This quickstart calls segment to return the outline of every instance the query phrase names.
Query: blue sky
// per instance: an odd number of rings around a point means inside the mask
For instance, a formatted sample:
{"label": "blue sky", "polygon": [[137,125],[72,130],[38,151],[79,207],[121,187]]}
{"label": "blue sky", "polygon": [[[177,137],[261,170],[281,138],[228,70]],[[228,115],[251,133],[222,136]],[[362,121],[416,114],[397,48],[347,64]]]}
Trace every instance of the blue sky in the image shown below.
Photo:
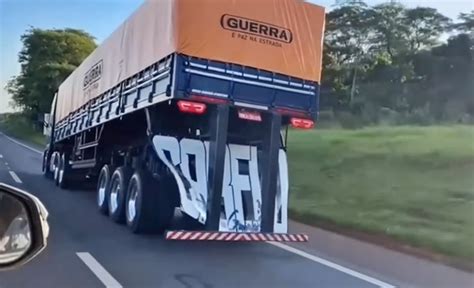
{"label": "blue sky", "polygon": [[[73,28],[82,29],[95,36],[98,44],[104,39],[138,7],[145,0],[0,0],[0,113],[10,110],[9,104],[10,98],[3,89],[9,79],[20,72],[20,68],[16,58],[21,48],[20,36],[31,26],[44,29],[53,28]],[[454,18],[461,12],[465,12],[474,9],[472,0],[400,0],[400,2],[410,7],[423,6],[434,7],[447,16]],[[309,0],[312,2],[329,8],[336,1],[332,0]],[[367,0],[368,4],[375,4],[387,1],[383,0]]]}

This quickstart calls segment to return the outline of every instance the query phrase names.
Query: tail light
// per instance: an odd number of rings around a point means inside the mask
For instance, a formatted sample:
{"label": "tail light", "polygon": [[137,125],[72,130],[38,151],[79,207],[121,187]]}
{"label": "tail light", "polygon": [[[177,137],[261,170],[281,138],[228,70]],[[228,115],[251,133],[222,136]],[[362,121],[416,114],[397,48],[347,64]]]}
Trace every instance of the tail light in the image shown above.
{"label": "tail light", "polygon": [[314,122],[313,120],[298,118],[293,117],[290,121],[291,121],[291,125],[296,128],[305,129],[310,129],[314,127]]}
{"label": "tail light", "polygon": [[177,102],[178,107],[180,112],[186,113],[193,114],[201,115],[205,113],[207,108],[206,104],[202,103],[187,101],[181,100]]}

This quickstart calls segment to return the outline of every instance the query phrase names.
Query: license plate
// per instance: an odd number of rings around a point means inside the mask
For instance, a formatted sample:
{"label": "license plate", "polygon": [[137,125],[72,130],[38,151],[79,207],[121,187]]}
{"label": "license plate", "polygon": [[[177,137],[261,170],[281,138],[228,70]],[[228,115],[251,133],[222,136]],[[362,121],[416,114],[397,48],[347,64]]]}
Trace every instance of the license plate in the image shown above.
{"label": "license plate", "polygon": [[238,113],[238,117],[241,119],[252,121],[261,122],[262,120],[261,116],[259,112],[247,111],[243,110],[239,110]]}

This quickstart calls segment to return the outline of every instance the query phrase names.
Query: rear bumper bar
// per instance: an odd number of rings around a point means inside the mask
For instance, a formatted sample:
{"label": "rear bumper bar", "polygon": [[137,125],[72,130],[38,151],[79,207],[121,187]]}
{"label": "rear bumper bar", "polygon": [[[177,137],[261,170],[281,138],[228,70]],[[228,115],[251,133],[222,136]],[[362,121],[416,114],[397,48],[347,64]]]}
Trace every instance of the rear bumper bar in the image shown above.
{"label": "rear bumper bar", "polygon": [[249,242],[262,242],[266,241],[277,242],[307,242],[309,238],[306,234],[294,234],[272,233],[248,233],[226,232],[193,231],[167,231],[165,235],[165,240],[197,241],[230,241],[234,242],[238,241]]}

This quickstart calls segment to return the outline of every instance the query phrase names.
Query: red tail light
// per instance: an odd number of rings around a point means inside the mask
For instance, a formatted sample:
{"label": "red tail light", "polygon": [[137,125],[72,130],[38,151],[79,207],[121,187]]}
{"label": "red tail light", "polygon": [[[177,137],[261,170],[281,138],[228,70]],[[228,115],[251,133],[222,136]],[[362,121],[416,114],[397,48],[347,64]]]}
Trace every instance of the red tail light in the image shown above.
{"label": "red tail light", "polygon": [[205,113],[206,111],[206,105],[207,104],[188,101],[181,100],[177,102],[178,107],[180,112],[194,114],[201,115]]}
{"label": "red tail light", "polygon": [[314,121],[308,119],[296,118],[291,118],[291,125],[296,128],[305,129],[310,129],[314,127]]}

